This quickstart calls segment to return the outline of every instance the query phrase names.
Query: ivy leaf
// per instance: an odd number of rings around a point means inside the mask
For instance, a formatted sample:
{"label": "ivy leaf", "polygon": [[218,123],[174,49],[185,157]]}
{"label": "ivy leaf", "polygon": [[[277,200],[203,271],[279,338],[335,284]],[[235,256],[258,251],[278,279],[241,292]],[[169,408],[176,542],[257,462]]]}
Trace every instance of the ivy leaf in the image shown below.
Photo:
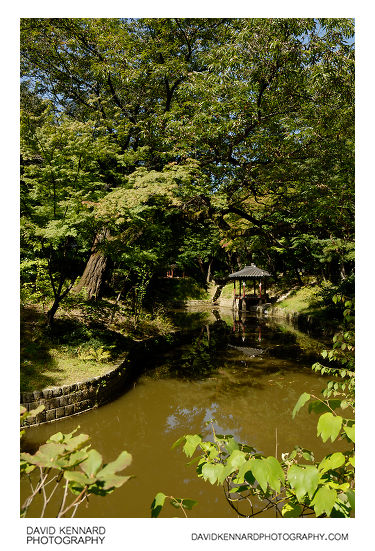
{"label": "ivy leaf", "polygon": [[314,507],[315,514],[318,517],[325,513],[329,517],[331,512],[337,498],[337,492],[333,489],[332,489],[327,486],[322,486],[316,493],[311,503]]}
{"label": "ivy leaf", "polygon": [[330,411],[320,416],[317,426],[317,435],[320,435],[323,441],[325,442],[330,438],[332,442],[336,439],[340,432],[343,420],[341,416],[333,415]]}
{"label": "ivy leaf", "polygon": [[305,392],[299,397],[299,398],[293,409],[292,415],[293,419],[298,412],[310,398],[312,396],[311,395]]}
{"label": "ivy leaf", "polygon": [[321,475],[330,470],[338,468],[342,466],[345,462],[345,457],[341,452],[337,452],[332,454],[325,457],[320,463],[318,467],[319,471],[320,471]]}
{"label": "ivy leaf", "polygon": [[318,486],[318,483],[320,478],[320,474],[315,466],[304,466],[292,465],[288,472],[287,478],[290,483],[292,488],[295,490],[297,498],[300,501],[306,493],[307,493],[311,499],[313,495]]}
{"label": "ivy leaf", "polygon": [[161,492],[157,493],[151,505],[151,517],[153,518],[157,518],[164,504],[165,500],[167,496],[164,493]]}
{"label": "ivy leaf", "polygon": [[255,478],[258,482],[262,489],[265,494],[267,490],[269,470],[268,464],[262,459],[252,459],[252,466],[251,470]]}

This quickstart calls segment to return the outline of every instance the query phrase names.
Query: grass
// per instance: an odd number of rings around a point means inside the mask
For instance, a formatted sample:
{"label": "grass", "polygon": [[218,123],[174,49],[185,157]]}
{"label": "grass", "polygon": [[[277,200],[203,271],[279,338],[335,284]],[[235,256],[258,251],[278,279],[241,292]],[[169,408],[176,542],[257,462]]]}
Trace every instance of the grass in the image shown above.
{"label": "grass", "polygon": [[60,386],[82,381],[104,374],[118,365],[134,342],[160,335],[165,335],[175,330],[175,326],[161,307],[155,309],[152,313],[142,312],[137,320],[132,316],[128,305],[122,304],[115,306],[114,301],[104,300],[95,302],[81,303],[80,308],[75,301],[58,310],[53,330],[48,329],[42,308],[36,305],[24,305],[21,309],[21,357],[20,390],[25,391],[39,390],[53,386]]}
{"label": "grass", "polygon": [[323,306],[323,302],[319,295],[321,288],[314,285],[308,285],[292,291],[290,295],[278,304],[278,307],[282,308],[289,312],[307,313],[311,313],[318,308]]}
{"label": "grass", "polygon": [[82,320],[70,319],[61,314],[57,319],[53,332],[46,327],[44,314],[39,307],[22,307],[21,314],[21,358],[20,391],[28,391],[63,385],[85,380],[106,373],[116,366],[127,351],[132,340],[114,331],[104,327],[91,326]]}

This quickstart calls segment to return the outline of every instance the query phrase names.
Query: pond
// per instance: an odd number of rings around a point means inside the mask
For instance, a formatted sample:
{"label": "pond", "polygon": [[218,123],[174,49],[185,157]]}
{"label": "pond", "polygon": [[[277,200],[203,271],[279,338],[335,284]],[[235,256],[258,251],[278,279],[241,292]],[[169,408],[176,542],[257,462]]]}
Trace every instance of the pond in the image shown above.
{"label": "pond", "polygon": [[[296,444],[314,451],[317,460],[337,448],[337,444],[324,443],[316,437],[317,417],[303,408],[293,421],[291,411],[303,391],[318,394],[325,385],[325,380],[310,369],[316,359],[322,344],[291,328],[250,315],[234,318],[231,311],[193,314],[175,313],[175,321],[182,327],[191,328],[191,343],[175,348],[154,359],[152,367],[135,381],[132,389],[109,404],[77,416],[27,429],[23,446],[30,451],[57,431],[68,433],[79,425],[80,431],[90,435],[92,444],[103,456],[105,462],[112,460],[124,449],[132,454],[133,462],[124,473],[136,475],[122,487],[105,498],[91,496],[88,508],[81,506],[75,516],[89,518],[150,517],[150,504],[158,491],[179,498],[189,498],[199,501],[188,516],[218,518],[233,517],[234,513],[225,500],[222,487],[214,485],[197,478],[194,465],[187,466],[188,460],[179,448],[171,449],[174,442],[183,435],[199,433],[211,440],[212,428],[205,424],[212,419],[215,430],[223,434],[231,434],[240,442],[249,444],[266,455],[276,455],[280,459],[281,453],[292,450]],[[173,517],[179,513],[167,504],[160,516]],[[21,493],[26,497],[29,493],[29,488],[22,480]],[[28,516],[37,516],[38,508],[31,508]]]}

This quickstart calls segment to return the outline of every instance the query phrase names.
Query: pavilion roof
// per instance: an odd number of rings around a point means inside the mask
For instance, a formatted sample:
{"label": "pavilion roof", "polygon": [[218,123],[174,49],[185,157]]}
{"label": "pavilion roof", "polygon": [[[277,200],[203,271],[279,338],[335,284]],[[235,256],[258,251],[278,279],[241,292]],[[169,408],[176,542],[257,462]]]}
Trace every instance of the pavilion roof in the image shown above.
{"label": "pavilion roof", "polygon": [[243,279],[257,278],[268,277],[272,274],[260,268],[259,268],[252,263],[250,266],[245,266],[242,270],[233,273],[228,276],[231,279],[240,279],[245,280]]}

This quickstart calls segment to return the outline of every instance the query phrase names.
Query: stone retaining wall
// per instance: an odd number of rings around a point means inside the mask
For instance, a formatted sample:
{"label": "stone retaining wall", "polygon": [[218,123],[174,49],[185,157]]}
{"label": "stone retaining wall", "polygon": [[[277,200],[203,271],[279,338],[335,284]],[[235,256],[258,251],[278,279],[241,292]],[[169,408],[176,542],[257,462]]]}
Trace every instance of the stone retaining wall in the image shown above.
{"label": "stone retaining wall", "polygon": [[24,420],[23,425],[35,425],[56,420],[86,411],[104,404],[112,400],[117,396],[127,390],[133,384],[135,379],[154,361],[155,355],[164,351],[169,348],[189,341],[192,337],[192,333],[180,331],[169,335],[158,337],[135,343],[121,364],[106,374],[85,381],[59,387],[54,387],[28,392],[22,392],[20,398],[21,405],[29,411],[43,404],[46,409],[35,417],[29,417]]}
{"label": "stone retaining wall", "polygon": [[111,399],[122,390],[125,382],[126,361],[108,373],[89,380],[68,385],[29,392],[25,392],[21,393],[21,404],[29,411],[42,404],[45,406],[45,410],[34,417],[26,418],[24,424],[29,425],[44,423],[79,413],[100,405]]}

